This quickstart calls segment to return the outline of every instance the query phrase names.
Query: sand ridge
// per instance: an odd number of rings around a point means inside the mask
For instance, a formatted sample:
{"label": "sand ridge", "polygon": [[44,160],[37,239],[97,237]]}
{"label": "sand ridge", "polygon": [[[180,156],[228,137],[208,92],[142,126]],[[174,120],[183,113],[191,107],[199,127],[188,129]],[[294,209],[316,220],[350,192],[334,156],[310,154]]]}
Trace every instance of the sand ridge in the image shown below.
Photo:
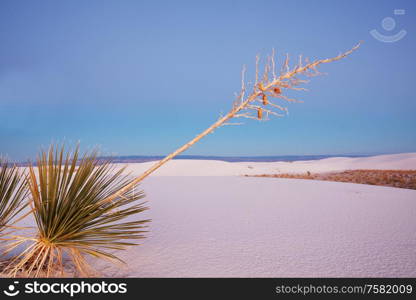
{"label": "sand ridge", "polygon": [[[284,173],[303,173],[308,171],[314,173],[362,169],[399,170],[416,170],[416,153],[406,153],[402,154],[394,154],[355,158],[345,157],[340,157],[306,161],[282,162],[230,162],[211,160],[188,160],[184,159],[172,160],[155,172],[152,176],[231,176],[254,175]],[[147,162],[143,163],[119,164],[121,166],[127,165],[127,170],[137,175],[143,172],[156,162]]]}

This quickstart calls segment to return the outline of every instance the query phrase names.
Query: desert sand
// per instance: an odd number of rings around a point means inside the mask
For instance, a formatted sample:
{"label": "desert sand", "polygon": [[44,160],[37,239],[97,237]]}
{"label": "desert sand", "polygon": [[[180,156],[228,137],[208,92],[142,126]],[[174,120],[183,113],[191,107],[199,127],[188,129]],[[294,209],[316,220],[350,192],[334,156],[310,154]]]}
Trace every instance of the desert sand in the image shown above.
{"label": "desert sand", "polygon": [[[416,153],[362,158],[333,158],[307,162],[245,163],[231,163],[215,161],[197,161],[177,160],[170,162],[154,176],[147,179],[142,183],[150,209],[144,216],[152,218],[147,239],[143,240],[141,245],[118,254],[128,262],[127,267],[120,269],[101,262],[96,265],[105,276],[158,277],[308,277],[416,277],[416,191],[412,190],[347,183],[324,182],[308,180],[240,177],[235,175],[275,172],[278,168],[280,172],[323,171],[366,168],[379,169],[416,169]],[[150,164],[130,164],[130,170],[137,174]]]}
{"label": "desert sand", "polygon": [[[239,175],[284,172],[309,172],[355,169],[416,169],[416,153],[359,158],[333,158],[314,161],[259,163],[230,163],[221,161],[177,160],[172,161],[144,181],[140,187],[145,191],[147,204],[150,208],[138,218],[152,218],[146,238],[139,245],[117,253],[128,264],[121,268],[102,261],[94,261],[94,266],[103,276],[114,277],[416,277],[416,190],[346,183],[293,179],[244,177]],[[151,163],[140,163],[127,166],[133,175],[142,173]]]}

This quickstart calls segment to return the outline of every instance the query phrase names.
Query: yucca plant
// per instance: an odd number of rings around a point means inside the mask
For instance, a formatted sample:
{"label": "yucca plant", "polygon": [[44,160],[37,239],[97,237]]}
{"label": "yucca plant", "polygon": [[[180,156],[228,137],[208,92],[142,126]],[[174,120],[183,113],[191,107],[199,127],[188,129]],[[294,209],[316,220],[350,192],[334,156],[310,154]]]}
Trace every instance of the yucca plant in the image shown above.
{"label": "yucca plant", "polygon": [[[110,160],[99,160],[96,151],[89,152],[80,159],[78,146],[72,155],[62,148],[52,146],[46,151],[42,151],[37,161],[37,167],[30,166],[27,181],[30,192],[30,201],[37,227],[37,236],[30,238],[21,238],[13,244],[13,248],[27,241],[32,242],[22,253],[13,260],[9,274],[16,277],[18,271],[23,271],[30,277],[44,276],[48,277],[60,271],[63,275],[64,270],[63,257],[67,256],[73,264],[79,276],[87,276],[92,275],[92,269],[86,260],[87,256],[106,259],[115,262],[123,262],[109,250],[124,250],[126,246],[137,245],[137,240],[144,237],[145,225],[150,220],[137,220],[135,215],[147,209],[144,204],[135,202],[144,197],[143,191],[137,192],[133,189],[129,189],[118,197],[109,201],[105,199],[131,182],[128,175],[123,175],[124,168],[116,170]],[[125,220],[130,216],[135,216],[133,220]]]}
{"label": "yucca plant", "polygon": [[27,195],[27,188],[25,180],[23,180],[23,175],[16,165],[11,165],[4,159],[0,158],[0,240],[4,240],[4,237],[9,229],[17,229],[12,225],[23,217],[17,218],[19,214],[25,207],[27,203],[25,199]]}
{"label": "yucca plant", "polygon": [[259,56],[256,57],[255,81],[250,84],[245,81],[245,67],[242,72],[241,88],[230,110],[198,135],[153,165],[140,175],[132,179],[122,175],[123,170],[114,171],[110,162],[98,160],[96,152],[84,156],[77,166],[78,156],[78,148],[71,157],[68,153],[64,159],[64,151],[52,147],[46,152],[42,152],[38,161],[37,178],[35,168],[31,166],[28,178],[35,220],[37,225],[38,233],[35,238],[22,238],[14,243],[12,248],[26,241],[33,242],[22,254],[15,258],[11,276],[15,274],[21,269],[26,269],[29,275],[38,276],[43,269],[48,277],[55,265],[59,265],[62,271],[62,259],[64,252],[70,257],[81,274],[87,274],[89,268],[84,256],[90,255],[115,261],[120,260],[105,249],[122,249],[135,243],[127,240],[143,238],[145,224],[148,220],[120,222],[127,217],[141,212],[146,209],[142,203],[132,205],[134,201],[143,197],[143,193],[134,193],[133,188],[156,170],[212,132],[225,125],[239,125],[228,121],[240,118],[255,119],[261,121],[269,120],[269,116],[284,116],[289,110],[275,101],[282,100],[288,102],[299,102],[285,95],[286,90],[306,90],[301,86],[309,81],[304,78],[319,75],[318,66],[342,59],[360,47],[360,43],[351,49],[334,57],[312,61],[300,57],[296,65],[290,68],[288,55],[283,63],[279,74],[276,70],[274,51],[267,59],[262,76],[259,69]]}

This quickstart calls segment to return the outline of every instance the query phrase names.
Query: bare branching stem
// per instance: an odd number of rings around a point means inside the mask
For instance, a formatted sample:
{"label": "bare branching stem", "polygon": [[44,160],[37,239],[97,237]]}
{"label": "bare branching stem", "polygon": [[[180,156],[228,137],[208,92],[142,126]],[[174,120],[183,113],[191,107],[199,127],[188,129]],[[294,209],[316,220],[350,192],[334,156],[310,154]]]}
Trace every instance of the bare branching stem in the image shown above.
{"label": "bare branching stem", "polygon": [[[259,56],[256,56],[256,63],[255,84],[251,93],[245,98],[246,89],[245,78],[245,66],[242,72],[242,87],[239,96],[232,106],[232,108],[226,115],[222,116],[214,123],[194,138],[156,163],[143,173],[123,188],[107,198],[110,201],[121,195],[138,184],[144,179],[176,156],[188,149],[193,145],[216,129],[224,125],[228,125],[230,119],[242,117],[252,119],[258,119],[263,120],[263,111],[267,117],[270,113],[271,115],[282,116],[270,109],[266,109],[257,105],[252,105],[255,101],[263,99],[264,95],[281,99],[291,102],[301,102],[297,100],[289,98],[281,93],[281,89],[306,90],[303,88],[294,87],[300,84],[309,82],[306,80],[302,80],[295,77],[298,75],[302,75],[310,77],[321,74],[316,69],[319,65],[339,60],[347,56],[357,49],[360,45],[360,43],[351,49],[335,57],[326,59],[316,60],[310,63],[308,59],[303,60],[301,55],[297,65],[290,69],[289,65],[289,56],[287,56],[282,66],[282,71],[280,75],[276,77],[274,51],[272,56],[268,58],[264,68],[264,72],[261,81],[259,74]],[[287,112],[287,108],[281,106],[268,101],[266,106],[273,107]],[[255,111],[255,115],[250,114]]]}

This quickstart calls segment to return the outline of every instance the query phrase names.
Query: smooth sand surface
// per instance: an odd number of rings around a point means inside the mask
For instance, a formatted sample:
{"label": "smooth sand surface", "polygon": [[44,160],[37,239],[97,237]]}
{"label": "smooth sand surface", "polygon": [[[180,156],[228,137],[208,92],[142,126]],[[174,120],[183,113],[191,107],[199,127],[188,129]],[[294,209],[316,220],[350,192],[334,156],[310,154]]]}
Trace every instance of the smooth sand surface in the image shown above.
{"label": "smooth sand surface", "polygon": [[141,246],[134,247],[119,255],[128,262],[127,268],[119,269],[100,262],[97,266],[107,276],[158,277],[313,277],[416,277],[416,191],[412,190],[355,184],[289,179],[231,177],[207,177],[155,177],[147,179],[142,186],[146,192],[150,210],[144,215],[153,219],[148,236]]}
{"label": "smooth sand surface", "polygon": [[[269,174],[275,172],[310,172],[352,169],[416,169],[416,153],[362,158],[333,158],[307,162],[245,163],[231,163],[220,161],[180,160],[171,161],[156,174],[149,177],[142,184],[150,210],[138,216],[141,220],[148,217],[152,219],[146,239],[142,240],[142,245],[116,253],[127,262],[127,267],[119,268],[104,262],[94,260],[94,265],[104,276],[115,277],[312,277],[416,277],[416,190],[333,182],[293,179],[261,178],[235,176],[246,174]],[[132,175],[138,175],[152,163],[129,164]],[[24,223],[31,222],[29,217]]]}

